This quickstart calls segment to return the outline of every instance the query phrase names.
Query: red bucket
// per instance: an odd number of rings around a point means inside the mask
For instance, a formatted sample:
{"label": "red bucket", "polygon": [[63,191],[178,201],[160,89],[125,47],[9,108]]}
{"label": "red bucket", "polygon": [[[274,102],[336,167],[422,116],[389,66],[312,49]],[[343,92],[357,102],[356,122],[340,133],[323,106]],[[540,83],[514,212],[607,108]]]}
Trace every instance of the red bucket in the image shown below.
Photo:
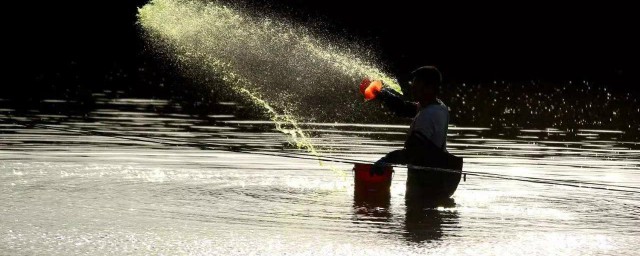
{"label": "red bucket", "polygon": [[371,175],[370,171],[372,167],[372,164],[355,164],[353,169],[354,175],[355,190],[373,191],[388,191],[391,185],[394,170],[392,166],[387,166],[383,171],[382,175],[376,175],[378,174]]}

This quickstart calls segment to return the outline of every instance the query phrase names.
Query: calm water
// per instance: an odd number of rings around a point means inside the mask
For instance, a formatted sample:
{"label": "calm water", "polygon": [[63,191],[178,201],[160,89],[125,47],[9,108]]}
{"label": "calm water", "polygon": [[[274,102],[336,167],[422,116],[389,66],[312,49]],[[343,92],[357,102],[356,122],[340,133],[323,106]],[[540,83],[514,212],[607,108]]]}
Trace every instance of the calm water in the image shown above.
{"label": "calm water", "polygon": [[[458,187],[453,203],[431,209],[407,209],[404,200],[405,169],[396,169],[390,198],[362,199],[354,197],[351,165],[332,163],[333,171],[315,161],[198,148],[192,145],[238,146],[257,152],[298,152],[286,144],[287,138],[266,121],[237,119],[232,115],[233,103],[222,103],[221,107],[229,109],[207,119],[195,118],[177,112],[160,114],[154,110],[170,104],[160,100],[129,99],[105,100],[84,119],[31,111],[18,114],[8,106],[1,107],[0,117],[5,118],[10,113],[18,120],[37,120],[54,128],[104,132],[91,134],[82,134],[39,127],[29,128],[4,122],[0,126],[0,254],[13,255],[126,254],[269,255],[280,254],[331,255],[367,254],[438,255],[446,253],[475,255],[552,254],[583,255],[637,255],[640,242],[640,194],[578,188],[470,176]],[[465,158],[465,170],[500,174],[640,187],[640,142],[625,140],[624,134],[618,131],[582,130],[577,131],[508,129],[498,131],[485,128],[451,126],[448,144],[450,151]],[[324,155],[374,160],[384,153],[402,145],[406,126],[317,123],[302,125],[311,133]],[[52,105],[64,103],[49,100]]]}

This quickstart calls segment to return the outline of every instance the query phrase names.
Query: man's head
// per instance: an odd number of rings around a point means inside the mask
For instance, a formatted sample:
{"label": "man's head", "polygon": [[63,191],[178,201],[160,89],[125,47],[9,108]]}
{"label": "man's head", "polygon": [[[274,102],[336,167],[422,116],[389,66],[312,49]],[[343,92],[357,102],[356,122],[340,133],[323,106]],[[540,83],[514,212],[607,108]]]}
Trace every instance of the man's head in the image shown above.
{"label": "man's head", "polygon": [[422,66],[411,73],[412,78],[410,81],[410,87],[411,95],[415,101],[422,102],[429,102],[435,100],[439,93],[440,88],[442,81],[442,76],[440,72],[436,67],[432,66]]}

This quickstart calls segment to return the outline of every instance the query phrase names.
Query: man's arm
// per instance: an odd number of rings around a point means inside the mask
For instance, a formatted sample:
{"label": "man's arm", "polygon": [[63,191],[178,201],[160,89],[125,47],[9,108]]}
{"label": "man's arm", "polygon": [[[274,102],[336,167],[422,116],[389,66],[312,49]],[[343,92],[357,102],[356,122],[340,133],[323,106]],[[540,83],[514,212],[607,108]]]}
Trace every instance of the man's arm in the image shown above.
{"label": "man's arm", "polygon": [[424,157],[429,155],[443,150],[434,144],[422,134],[414,131],[410,135],[405,143],[405,147],[402,149],[389,152],[384,157],[379,160],[387,164],[418,164],[424,160]]}
{"label": "man's arm", "polygon": [[417,108],[417,104],[413,102],[405,101],[399,93],[392,89],[388,88],[383,88],[377,96],[377,98],[381,100],[384,105],[395,115],[401,117],[406,117],[410,118],[415,116],[418,110]]}
{"label": "man's arm", "polygon": [[406,149],[399,149],[401,150],[396,150],[389,153],[375,162],[372,167],[370,171],[371,175],[377,174],[378,175],[383,175],[385,167],[391,164],[408,164],[408,155]]}
{"label": "man's arm", "polygon": [[396,150],[389,153],[374,163],[373,168],[371,168],[371,174],[382,174],[385,167],[390,164],[402,164],[406,165],[410,164],[427,166],[429,161],[427,158],[430,156],[435,156],[439,154],[435,154],[442,151],[442,149],[438,147],[419,131],[412,131],[409,137],[405,143],[404,149]]}
{"label": "man's arm", "polygon": [[387,164],[408,164],[409,162],[408,153],[406,149],[399,149],[401,150],[397,150],[387,153],[384,157],[379,160]]}

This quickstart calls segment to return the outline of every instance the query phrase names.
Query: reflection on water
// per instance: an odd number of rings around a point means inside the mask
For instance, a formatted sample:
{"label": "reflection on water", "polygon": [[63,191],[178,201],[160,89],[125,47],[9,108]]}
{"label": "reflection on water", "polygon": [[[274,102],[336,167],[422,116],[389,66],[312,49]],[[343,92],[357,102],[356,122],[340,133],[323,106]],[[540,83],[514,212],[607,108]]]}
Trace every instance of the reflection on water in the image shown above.
{"label": "reflection on water", "polygon": [[390,222],[392,216],[390,207],[391,205],[390,201],[391,195],[389,191],[370,192],[359,190],[354,190],[354,202],[353,207],[356,220],[361,221],[368,221],[372,223],[386,222]]}
{"label": "reflection on water", "polygon": [[[293,154],[297,152],[269,121],[234,119],[234,104],[225,104],[220,112],[207,118],[193,118],[162,100],[126,99],[103,99],[96,102],[96,109],[81,116],[53,113],[44,109],[18,112],[9,105],[0,105],[0,117],[49,125],[50,129],[38,126],[28,128],[5,121],[0,123],[0,249],[3,254],[309,254],[394,254],[411,255],[440,254],[611,254],[634,255],[640,235],[640,199],[639,194],[558,186],[469,176],[459,187],[452,201],[429,205],[415,204],[405,199],[406,170],[397,169],[389,193],[373,196],[354,192],[351,177],[341,177],[312,161],[200,148],[193,145],[206,145],[216,148],[240,148],[254,151]],[[500,174],[639,187],[640,183],[640,143],[618,131],[586,129],[573,131],[557,129],[495,129],[451,126],[449,137],[450,152],[465,157],[465,170]],[[301,127],[313,135],[313,141],[325,155],[375,161],[383,153],[401,147],[407,127],[402,125],[307,123]],[[336,163],[333,167],[349,171],[353,166]],[[95,133],[77,133],[73,130],[89,130]],[[65,104],[56,100],[45,104]]]}
{"label": "reflection on water", "polygon": [[[391,207],[391,193],[387,191],[370,192],[363,190],[354,190],[354,212],[355,220],[362,223],[367,223],[371,226],[381,228],[386,232],[393,232],[401,235],[402,238],[409,242],[418,243],[428,242],[441,239],[444,232],[455,232],[456,227],[458,227],[458,217],[455,207],[455,203],[454,199],[443,199],[436,201],[413,200],[409,197],[405,198],[403,221],[395,226],[387,224],[394,221]],[[400,230],[391,229],[396,228]]]}
{"label": "reflection on water", "polygon": [[454,227],[458,227],[458,215],[455,209],[455,203],[453,199],[433,205],[425,205],[418,201],[406,199],[406,212],[404,226],[406,230],[405,237],[408,241],[419,243],[434,240],[441,239],[444,232],[451,232],[454,236],[456,231]]}

